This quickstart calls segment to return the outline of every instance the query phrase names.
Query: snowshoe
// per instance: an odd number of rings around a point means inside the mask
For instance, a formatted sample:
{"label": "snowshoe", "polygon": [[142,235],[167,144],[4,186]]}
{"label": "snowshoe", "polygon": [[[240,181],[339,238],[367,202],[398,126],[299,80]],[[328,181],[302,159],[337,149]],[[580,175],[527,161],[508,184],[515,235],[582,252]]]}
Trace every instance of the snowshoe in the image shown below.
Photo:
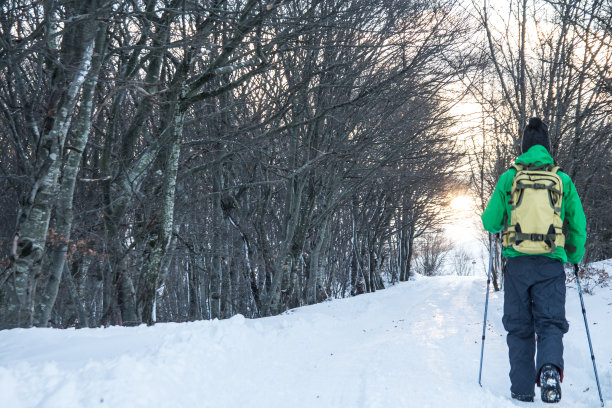
{"label": "snowshoe", "polygon": [[560,371],[553,365],[547,364],[542,367],[540,374],[541,398],[543,402],[550,403],[557,403],[561,400]]}

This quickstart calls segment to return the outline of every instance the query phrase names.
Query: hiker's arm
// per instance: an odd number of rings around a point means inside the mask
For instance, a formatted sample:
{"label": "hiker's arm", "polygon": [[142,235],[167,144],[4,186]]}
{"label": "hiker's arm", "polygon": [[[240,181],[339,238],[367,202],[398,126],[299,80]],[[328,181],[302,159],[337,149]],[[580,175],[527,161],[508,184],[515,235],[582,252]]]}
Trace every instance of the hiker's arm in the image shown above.
{"label": "hiker's arm", "polygon": [[508,173],[506,172],[501,176],[487,205],[481,217],[483,224],[485,230],[492,233],[500,232],[504,226],[504,216],[506,213],[506,203],[507,197],[506,188]]}
{"label": "hiker's arm", "polygon": [[569,181],[564,195],[565,205],[565,218],[568,223],[568,237],[566,241],[566,251],[568,258],[568,263],[577,264],[581,261],[585,251],[586,235],[586,219],[580,199],[574,184],[568,176]]}

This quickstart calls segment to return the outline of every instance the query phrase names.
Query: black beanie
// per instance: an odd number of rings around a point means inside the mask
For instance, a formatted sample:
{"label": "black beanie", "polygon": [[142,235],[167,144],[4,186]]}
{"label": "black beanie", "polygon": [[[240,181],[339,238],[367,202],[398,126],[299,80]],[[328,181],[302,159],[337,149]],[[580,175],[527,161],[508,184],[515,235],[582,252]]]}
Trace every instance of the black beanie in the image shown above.
{"label": "black beanie", "polygon": [[523,135],[521,147],[523,153],[527,152],[533,145],[541,145],[545,147],[550,154],[550,142],[549,138],[548,127],[544,124],[540,118],[534,117],[536,118],[530,118],[528,123],[524,130]]}

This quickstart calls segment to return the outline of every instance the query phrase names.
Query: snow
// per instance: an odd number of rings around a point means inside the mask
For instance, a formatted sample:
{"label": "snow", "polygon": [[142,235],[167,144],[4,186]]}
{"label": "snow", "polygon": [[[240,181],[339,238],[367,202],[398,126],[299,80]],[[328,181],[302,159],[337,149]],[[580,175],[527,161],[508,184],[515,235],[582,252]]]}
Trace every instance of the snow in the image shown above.
{"label": "snow", "polygon": [[[483,276],[444,276],[427,278],[418,276],[413,280],[374,293],[297,309],[280,316],[251,320],[236,316],[228,320],[162,324],[132,328],[118,327],[76,330],[36,329],[18,329],[0,332],[0,407],[282,407],[496,407],[545,406],[539,399],[530,405],[509,399],[508,364],[504,330],[501,323],[503,293],[491,293],[484,356],[482,387],[477,386],[486,282]],[[599,400],[578,295],[574,284],[568,284],[567,311],[571,329],[565,338],[566,367],[562,402],[555,407],[597,407]],[[612,318],[612,288],[597,286],[593,295],[584,296],[603,394],[608,406],[612,406]],[[612,260],[597,265],[612,273]]]}

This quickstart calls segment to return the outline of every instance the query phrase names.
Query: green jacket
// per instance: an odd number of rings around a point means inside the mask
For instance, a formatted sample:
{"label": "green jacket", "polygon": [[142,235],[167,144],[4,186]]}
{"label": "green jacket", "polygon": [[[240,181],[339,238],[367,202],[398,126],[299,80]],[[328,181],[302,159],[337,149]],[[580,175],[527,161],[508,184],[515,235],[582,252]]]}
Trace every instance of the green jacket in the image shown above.
{"label": "green jacket", "polygon": [[[559,259],[564,263],[569,262],[576,265],[581,261],[585,251],[586,233],[586,220],[579,196],[573,183],[569,176],[561,171],[557,171],[563,183],[563,200],[561,212],[561,218],[564,222],[567,218],[568,234],[565,246],[568,250],[558,246],[553,253],[541,255]],[[502,174],[488,203],[486,208],[481,217],[485,231],[493,233],[499,232],[504,228],[505,217],[510,218],[511,207],[507,198],[512,187],[513,179],[518,170],[511,168]],[[540,145],[534,145],[528,151],[517,158],[516,163],[521,162],[528,164],[555,164],[547,149]],[[527,255],[517,251],[511,247],[504,247],[503,254],[506,258]]]}

